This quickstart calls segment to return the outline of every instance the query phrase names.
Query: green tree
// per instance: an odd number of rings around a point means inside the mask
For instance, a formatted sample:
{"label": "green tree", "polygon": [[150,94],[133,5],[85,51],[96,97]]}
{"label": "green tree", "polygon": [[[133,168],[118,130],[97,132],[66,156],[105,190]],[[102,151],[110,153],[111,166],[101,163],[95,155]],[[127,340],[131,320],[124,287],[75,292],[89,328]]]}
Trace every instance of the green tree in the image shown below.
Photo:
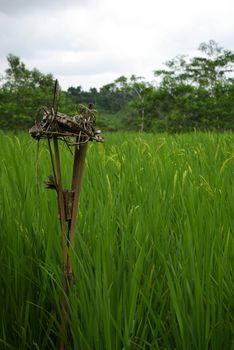
{"label": "green tree", "polygon": [[[158,93],[156,95],[158,99],[154,99],[155,104],[160,105],[160,114],[164,116],[165,125],[165,129],[169,131],[191,130],[195,128],[204,129],[233,129],[233,119],[234,115],[233,106],[233,80],[231,76],[233,72],[234,55],[231,51],[225,50],[219,46],[215,41],[211,40],[209,42],[200,44],[199,49],[202,55],[198,57],[189,58],[185,56],[178,56],[166,63],[167,69],[155,71],[155,76],[160,78]],[[158,114],[154,115],[158,120],[160,125],[160,118]],[[160,103],[163,99],[167,105]]]}
{"label": "green tree", "polygon": [[[6,69],[5,74],[1,79],[0,98],[1,103],[0,106],[0,128],[17,129],[29,128],[34,122],[37,116],[37,111],[44,105],[48,106],[52,104],[53,99],[54,81],[52,74],[42,74],[39,70],[35,69],[30,70],[26,68],[25,64],[21,61],[19,57],[10,54],[7,58],[9,67]],[[70,113],[75,111],[75,105],[65,93],[61,91],[59,95],[59,108],[66,113]]]}
{"label": "green tree", "polygon": [[150,83],[146,82],[143,77],[139,77],[132,75],[129,80],[124,81],[124,88],[125,90],[131,98],[128,104],[128,110],[123,120],[129,126],[137,130],[142,132],[150,128],[150,119],[145,117],[145,112],[147,108],[146,100],[146,96],[152,93],[153,87]]}
{"label": "green tree", "polygon": [[35,119],[38,107],[47,104],[51,101],[51,94],[53,90],[54,80],[52,75],[50,74],[45,75],[41,73],[36,69],[31,70],[31,71],[26,68],[24,63],[20,61],[19,57],[10,54],[7,58],[9,66],[3,77],[0,92],[1,99],[0,112],[0,127],[5,128],[23,128],[31,126],[31,125]]}

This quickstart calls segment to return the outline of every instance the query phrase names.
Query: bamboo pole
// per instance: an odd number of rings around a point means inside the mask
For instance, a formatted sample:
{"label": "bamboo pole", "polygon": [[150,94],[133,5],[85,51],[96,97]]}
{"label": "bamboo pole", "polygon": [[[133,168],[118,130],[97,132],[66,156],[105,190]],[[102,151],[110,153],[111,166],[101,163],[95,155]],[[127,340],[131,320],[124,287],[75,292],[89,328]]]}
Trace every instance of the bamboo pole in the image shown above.
{"label": "bamboo pole", "polygon": [[79,201],[81,189],[81,185],[83,172],[84,169],[85,159],[86,154],[88,145],[86,142],[85,144],[81,144],[78,146],[76,146],[74,158],[73,170],[72,185],[72,189],[74,192],[74,198],[72,211],[72,215],[70,229],[70,243],[72,247],[73,248],[74,248],[75,240],[75,230],[78,211]]}
{"label": "bamboo pole", "polygon": [[60,223],[62,234],[62,245],[65,269],[64,269],[66,272],[66,264],[68,251],[67,244],[67,229],[66,225],[65,208],[65,207],[62,184],[62,179],[60,163],[60,158],[59,154],[58,141],[56,137],[53,138],[54,143],[55,161],[55,167],[57,183],[57,187],[58,205],[60,217]]}
{"label": "bamboo pole", "polygon": [[[99,132],[94,130],[95,120],[95,115],[91,111],[92,107],[91,103],[88,107],[81,106],[81,114],[77,115],[73,118],[57,111],[58,93],[58,81],[55,82],[52,107],[48,108],[44,107],[42,109],[44,113],[43,119],[40,123],[36,122],[34,126],[29,131],[32,137],[38,140],[43,138],[47,138],[53,173],[45,184],[48,189],[55,189],[57,193],[57,201],[60,221],[61,233],[62,235],[61,240],[63,256],[63,293],[60,301],[61,303],[62,333],[60,341],[60,350],[65,350],[65,341],[64,337],[68,337],[69,327],[69,294],[72,281],[72,268],[70,260],[70,251],[74,249],[75,243],[75,231],[80,199],[82,177],[84,169],[85,159],[89,140],[95,140],[100,142],[104,141]],[[63,189],[62,182],[62,177],[58,142],[59,138],[65,141],[67,145],[74,145],[75,149],[71,190]],[[65,137],[76,137],[76,143],[72,142]],[[50,141],[53,140],[53,148]]]}
{"label": "bamboo pole", "polygon": [[[65,210],[65,205],[63,192],[62,181],[62,176],[61,171],[59,150],[57,137],[54,137],[53,139],[55,159],[55,169],[57,184],[57,196],[58,206],[60,218],[60,223],[62,235],[62,240],[63,262],[63,294],[61,298],[62,316],[62,331],[64,336],[66,337],[68,333],[68,300],[67,300],[69,292],[68,269],[69,260],[68,251],[67,230]],[[65,350],[65,344],[62,336],[61,335],[60,346],[60,350]]]}
{"label": "bamboo pole", "polygon": [[[54,143],[55,163],[54,167],[57,183],[57,196],[60,219],[60,223],[62,235],[63,263],[63,295],[61,299],[62,313],[62,328],[63,336],[68,337],[68,331],[69,307],[68,302],[69,292],[72,282],[72,270],[69,253],[70,248],[74,249],[75,239],[75,231],[78,211],[81,188],[81,182],[84,168],[85,158],[87,150],[87,143],[76,146],[75,150],[73,167],[72,186],[72,191],[74,191],[74,197],[72,207],[72,215],[67,229],[66,222],[66,217],[65,204],[62,184],[62,180],[58,142],[57,137],[53,138]],[[63,337],[61,337],[60,344],[60,350],[65,350],[65,343]]]}

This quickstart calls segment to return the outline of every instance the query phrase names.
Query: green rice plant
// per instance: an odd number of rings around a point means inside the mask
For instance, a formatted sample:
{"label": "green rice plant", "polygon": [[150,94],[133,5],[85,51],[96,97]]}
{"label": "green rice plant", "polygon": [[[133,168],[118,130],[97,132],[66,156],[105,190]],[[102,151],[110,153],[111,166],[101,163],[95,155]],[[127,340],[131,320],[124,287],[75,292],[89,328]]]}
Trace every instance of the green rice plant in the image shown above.
{"label": "green rice plant", "polygon": [[[75,280],[69,297],[71,330],[68,338],[64,339],[68,349],[111,350],[155,349],[204,350],[234,349],[234,155],[234,134],[198,133],[181,135],[116,133],[107,135],[105,145],[90,145],[86,162],[76,239],[76,247],[71,256]],[[55,195],[43,187],[43,181],[52,173],[47,145],[41,142],[39,147],[25,134],[14,135],[1,133],[0,138],[0,315],[0,349],[57,349],[62,332],[60,298],[62,291],[62,257],[57,209]],[[72,157],[64,145],[61,156],[65,185],[69,186]]]}

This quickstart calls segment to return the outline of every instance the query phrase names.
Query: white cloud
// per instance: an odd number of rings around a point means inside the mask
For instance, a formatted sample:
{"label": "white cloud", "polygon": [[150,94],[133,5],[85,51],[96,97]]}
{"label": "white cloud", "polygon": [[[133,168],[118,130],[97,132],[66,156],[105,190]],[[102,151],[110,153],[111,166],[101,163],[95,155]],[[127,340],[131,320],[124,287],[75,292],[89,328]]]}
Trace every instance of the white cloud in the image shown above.
{"label": "white cloud", "polygon": [[157,69],[162,63],[178,54],[189,54],[194,53],[200,42],[216,39],[222,46],[232,50],[234,46],[233,34],[234,30],[233,14],[234,4],[231,0],[216,1],[208,0],[187,1],[183,0],[166,0],[162,1],[150,0],[96,0],[67,1],[63,0],[47,2],[44,0],[39,2],[26,0],[16,1],[0,1],[0,43],[1,47],[0,66],[1,72],[6,66],[6,55],[10,52],[19,56],[30,68],[35,67],[46,73],[50,72],[60,78],[60,82],[64,88],[73,85],[81,85],[86,88],[94,85],[99,86],[112,80],[122,74],[128,75],[132,74],[143,75],[151,79],[153,70]]}

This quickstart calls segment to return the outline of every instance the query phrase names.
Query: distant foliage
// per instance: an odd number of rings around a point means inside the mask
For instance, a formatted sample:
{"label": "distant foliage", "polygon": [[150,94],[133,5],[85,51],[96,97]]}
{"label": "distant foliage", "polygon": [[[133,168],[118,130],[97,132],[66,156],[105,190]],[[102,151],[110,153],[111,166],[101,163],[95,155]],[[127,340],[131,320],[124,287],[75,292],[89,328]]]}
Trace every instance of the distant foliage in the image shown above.
{"label": "distant foliage", "polygon": [[[207,43],[201,43],[198,49],[201,55],[190,58],[183,55],[177,57],[165,63],[165,69],[154,71],[156,84],[146,82],[144,78],[133,75],[129,78],[122,76],[111,83],[103,86],[99,89],[94,88],[84,91],[81,86],[71,87],[65,92],[60,92],[59,109],[68,114],[74,113],[79,103],[93,103],[99,112],[98,119],[98,124],[102,129],[117,130],[182,132],[194,130],[234,130],[234,78],[233,74],[234,60],[234,53],[219,46],[213,39]],[[52,100],[54,77],[50,74],[42,74],[36,69],[29,71],[17,56],[9,55],[7,59],[9,66],[1,80],[0,91],[0,128],[26,128],[34,121],[37,110],[41,105],[50,104]]]}
{"label": "distant foliage", "polygon": [[[54,86],[54,79],[52,74],[43,74],[36,69],[30,70],[26,68],[24,63],[20,61],[19,57],[10,54],[7,58],[9,67],[5,72],[5,74],[1,80],[0,93],[0,128],[7,129],[24,129],[30,127],[36,118],[39,108],[44,105],[50,105],[52,101],[53,90]],[[60,103],[63,110],[65,104],[67,109],[71,108],[71,102],[63,92],[60,96]]]}
{"label": "distant foliage", "polygon": [[159,70],[155,71],[155,76],[161,78],[158,89],[154,90],[152,94],[148,95],[146,105],[151,107],[148,116],[151,120],[156,119],[156,125],[160,125],[168,131],[189,131],[193,129],[216,129],[221,130],[234,128],[234,106],[233,102],[234,84],[233,74],[234,60],[234,53],[223,49],[216,42],[211,40],[207,43],[200,44],[199,49],[201,53],[201,57],[194,57],[190,59],[185,56],[178,56],[172,60],[166,63],[167,70]]}

